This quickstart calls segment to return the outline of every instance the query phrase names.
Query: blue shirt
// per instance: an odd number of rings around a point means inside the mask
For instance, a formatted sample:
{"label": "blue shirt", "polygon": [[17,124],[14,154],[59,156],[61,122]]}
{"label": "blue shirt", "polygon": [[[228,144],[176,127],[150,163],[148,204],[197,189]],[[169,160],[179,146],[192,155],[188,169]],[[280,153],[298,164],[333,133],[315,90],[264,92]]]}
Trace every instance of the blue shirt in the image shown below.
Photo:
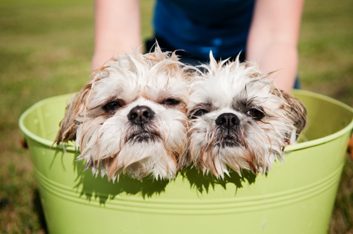
{"label": "blue shirt", "polygon": [[201,60],[208,60],[209,52],[211,50],[216,58],[226,58],[237,55],[241,51],[245,51],[246,43],[249,29],[251,22],[255,0],[157,0],[155,10],[153,23],[156,36],[164,40],[175,49],[182,49]]}

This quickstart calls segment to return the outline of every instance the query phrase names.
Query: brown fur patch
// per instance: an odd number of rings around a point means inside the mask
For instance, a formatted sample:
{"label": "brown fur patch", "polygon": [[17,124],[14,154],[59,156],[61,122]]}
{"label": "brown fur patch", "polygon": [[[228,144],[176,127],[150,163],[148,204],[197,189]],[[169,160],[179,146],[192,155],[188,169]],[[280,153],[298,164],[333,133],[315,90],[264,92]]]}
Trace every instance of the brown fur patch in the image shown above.
{"label": "brown fur patch", "polygon": [[54,142],[57,144],[71,140],[75,140],[77,127],[79,123],[76,120],[79,115],[84,109],[86,106],[85,102],[86,102],[87,97],[92,87],[92,83],[88,83],[78,94],[76,94],[71,102],[66,108],[64,119],[60,122],[60,126],[59,131]]}
{"label": "brown fur patch", "polygon": [[281,90],[277,89],[273,89],[272,92],[275,95],[282,98],[286,101],[286,105],[281,106],[281,108],[285,111],[287,116],[292,120],[297,130],[297,135],[299,135],[304,128],[306,124],[306,118],[307,112],[305,106],[296,98]]}

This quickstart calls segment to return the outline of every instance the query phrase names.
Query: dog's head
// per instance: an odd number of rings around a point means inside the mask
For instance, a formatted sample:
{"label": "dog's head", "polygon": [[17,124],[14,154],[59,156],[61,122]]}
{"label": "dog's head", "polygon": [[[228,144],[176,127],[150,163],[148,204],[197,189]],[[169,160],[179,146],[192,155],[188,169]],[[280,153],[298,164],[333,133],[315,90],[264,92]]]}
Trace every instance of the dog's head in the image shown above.
{"label": "dog's head", "polygon": [[93,78],[74,98],[68,106],[57,137],[56,142],[75,140],[81,151],[80,157],[95,171],[105,174],[114,179],[120,173],[125,173],[136,178],[141,178],[151,174],[156,178],[171,178],[175,175],[179,159],[186,153],[187,137],[187,122],[186,108],[188,97],[188,84],[187,73],[178,60],[175,54],[161,52],[158,46],[155,51],[144,55],[136,53],[119,57],[110,61],[100,70],[95,73]]}
{"label": "dog's head", "polygon": [[192,84],[188,110],[188,115],[190,120],[189,143],[189,160],[205,172],[210,172],[216,176],[221,177],[228,173],[229,168],[239,173],[244,169],[253,171],[255,173],[266,173],[273,162],[282,155],[285,146],[293,142],[304,127],[306,112],[304,107],[298,100],[275,88],[271,81],[266,75],[261,73],[257,68],[246,63],[224,61],[217,63],[211,55],[211,63],[203,68],[207,71]]}

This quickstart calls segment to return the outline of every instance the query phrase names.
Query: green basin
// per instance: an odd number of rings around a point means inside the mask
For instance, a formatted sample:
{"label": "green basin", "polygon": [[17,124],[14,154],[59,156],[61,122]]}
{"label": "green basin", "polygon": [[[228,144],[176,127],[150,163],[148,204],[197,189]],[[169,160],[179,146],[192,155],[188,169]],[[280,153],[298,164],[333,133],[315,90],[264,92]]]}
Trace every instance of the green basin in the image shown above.
{"label": "green basin", "polygon": [[31,152],[35,175],[37,180],[47,225],[50,233],[131,233],[135,234],[162,233],[174,234],[205,233],[283,233],[304,234],[327,233],[330,219],[341,174],[345,162],[347,143],[353,127],[353,112],[352,108],[330,98],[306,91],[295,91],[295,95],[304,103],[308,111],[308,123],[298,143],[287,147],[284,161],[276,163],[267,175],[261,175],[254,178],[249,177],[240,178],[234,175],[224,181],[217,181],[187,170],[179,174],[174,181],[153,181],[149,179],[138,181],[123,177],[116,183],[109,182],[104,178],[94,178],[90,172],[83,169],[82,162],[76,160],[78,153],[72,146],[58,148],[52,143],[58,128],[59,121],[63,118],[65,106],[71,95],[57,96],[40,101],[23,113],[19,121],[20,128],[28,143]]}

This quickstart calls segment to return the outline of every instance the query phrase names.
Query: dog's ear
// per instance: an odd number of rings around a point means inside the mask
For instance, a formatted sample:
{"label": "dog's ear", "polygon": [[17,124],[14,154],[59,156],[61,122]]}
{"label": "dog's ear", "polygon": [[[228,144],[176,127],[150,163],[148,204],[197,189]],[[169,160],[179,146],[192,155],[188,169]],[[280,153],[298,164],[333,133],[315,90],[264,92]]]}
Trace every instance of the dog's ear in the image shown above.
{"label": "dog's ear", "polygon": [[57,144],[71,140],[75,140],[76,136],[76,132],[79,122],[78,124],[77,118],[83,111],[86,105],[86,100],[89,93],[92,87],[92,83],[88,83],[81,91],[74,96],[69,105],[66,106],[66,108],[65,115],[63,119],[60,123],[59,131],[54,142]]}
{"label": "dog's ear", "polygon": [[285,115],[291,120],[293,124],[296,129],[296,138],[297,138],[304,128],[306,124],[306,118],[307,112],[305,107],[299,100],[287,93],[281,90],[275,89],[274,88],[273,92],[275,95],[281,97],[285,102],[285,103],[281,108],[285,111]]}

